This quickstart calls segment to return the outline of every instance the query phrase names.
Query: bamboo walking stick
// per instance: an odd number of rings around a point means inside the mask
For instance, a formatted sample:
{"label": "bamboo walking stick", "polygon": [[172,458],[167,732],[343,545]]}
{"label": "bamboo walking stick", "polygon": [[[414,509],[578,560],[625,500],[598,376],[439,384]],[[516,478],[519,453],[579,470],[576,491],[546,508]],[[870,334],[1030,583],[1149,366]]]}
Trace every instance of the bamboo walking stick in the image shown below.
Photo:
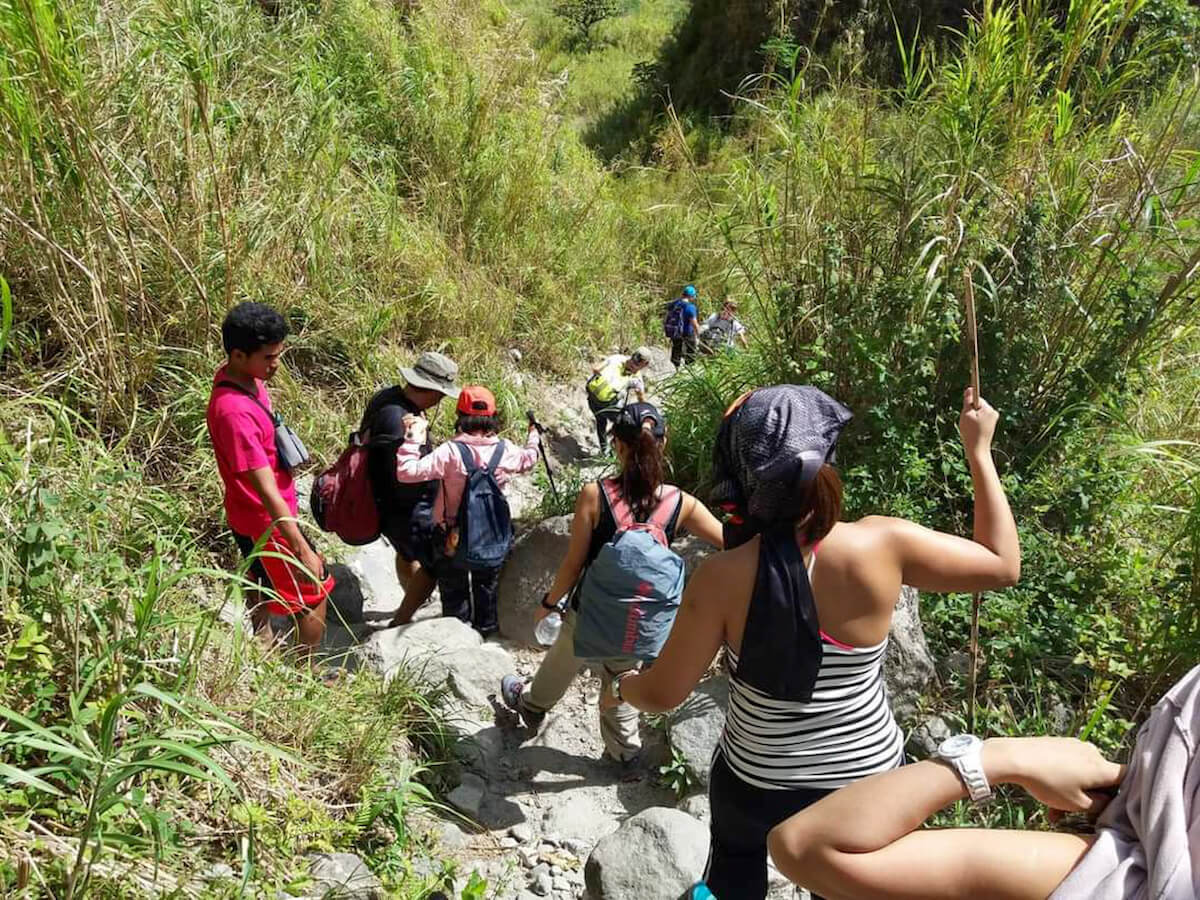
{"label": "bamboo walking stick", "polygon": [[[976,699],[979,657],[979,624],[981,601],[981,593],[975,592],[972,598],[972,607],[969,652],[967,731],[973,734],[975,729]],[[971,383],[973,394],[973,408],[977,410],[980,406],[980,386],[978,340],[975,307],[973,279],[969,263],[965,277],[966,316],[971,364]]]}

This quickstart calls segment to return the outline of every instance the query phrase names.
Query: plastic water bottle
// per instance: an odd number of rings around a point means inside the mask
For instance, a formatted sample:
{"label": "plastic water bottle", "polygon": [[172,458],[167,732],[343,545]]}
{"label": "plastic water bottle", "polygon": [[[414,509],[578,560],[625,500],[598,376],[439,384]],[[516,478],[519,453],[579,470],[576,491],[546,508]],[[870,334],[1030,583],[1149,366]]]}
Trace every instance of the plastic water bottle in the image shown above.
{"label": "plastic water bottle", "polygon": [[535,638],[541,646],[546,647],[553,645],[561,631],[563,623],[563,616],[559,609],[555,609],[537,623],[534,632]]}

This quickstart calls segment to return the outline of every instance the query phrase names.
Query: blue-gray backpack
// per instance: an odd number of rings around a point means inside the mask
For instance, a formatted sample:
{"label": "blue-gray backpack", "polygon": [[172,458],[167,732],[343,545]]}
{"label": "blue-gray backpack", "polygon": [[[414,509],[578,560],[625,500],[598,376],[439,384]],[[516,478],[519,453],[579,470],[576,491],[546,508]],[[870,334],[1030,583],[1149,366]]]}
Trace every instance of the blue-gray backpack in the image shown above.
{"label": "blue-gray backpack", "polygon": [[505,443],[502,439],[498,444],[486,468],[478,466],[468,445],[455,441],[467,473],[467,478],[458,510],[456,522],[459,534],[457,549],[451,558],[455,567],[463,569],[499,568],[504,562],[513,544],[513,532],[509,505],[494,475],[505,451]]}
{"label": "blue-gray backpack", "polygon": [[680,556],[669,549],[666,530],[678,510],[682,493],[672,485],[663,488],[658,505],[645,522],[637,522],[615,479],[600,481],[602,495],[617,527],[613,538],[602,546],[583,577],[579,591],[574,653],[580,659],[630,658],[649,661],[657,657],[671,629],[682,597],[685,566]]}

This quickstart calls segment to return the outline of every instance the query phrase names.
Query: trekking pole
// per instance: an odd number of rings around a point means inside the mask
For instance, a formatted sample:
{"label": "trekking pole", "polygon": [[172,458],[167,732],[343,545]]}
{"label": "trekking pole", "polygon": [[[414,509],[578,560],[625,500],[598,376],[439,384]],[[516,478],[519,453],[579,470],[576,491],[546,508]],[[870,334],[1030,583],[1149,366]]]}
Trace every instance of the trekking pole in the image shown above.
{"label": "trekking pole", "polygon": [[548,480],[557,505],[561,502],[555,483],[542,438],[545,432],[545,427],[538,422],[532,410],[527,410],[526,415],[529,422],[538,432],[539,436],[539,440],[538,445],[540,454],[544,464]]}
{"label": "trekking pole", "polygon": [[[979,623],[981,603],[981,593],[975,592],[972,597],[972,608],[969,650],[967,731],[974,734],[976,711],[976,701],[979,655]],[[965,277],[966,316],[971,364],[971,383],[973,395],[973,408],[977,410],[980,406],[980,388],[978,343],[973,280],[969,262]]]}

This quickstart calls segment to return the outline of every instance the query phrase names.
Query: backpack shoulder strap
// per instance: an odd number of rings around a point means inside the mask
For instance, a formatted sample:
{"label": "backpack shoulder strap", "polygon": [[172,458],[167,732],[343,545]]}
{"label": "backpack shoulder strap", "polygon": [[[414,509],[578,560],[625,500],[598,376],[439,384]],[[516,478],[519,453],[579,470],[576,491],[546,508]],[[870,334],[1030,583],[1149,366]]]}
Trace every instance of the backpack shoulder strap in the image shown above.
{"label": "backpack shoulder strap", "polygon": [[506,448],[506,441],[500,440],[497,445],[489,462],[487,467],[489,472],[494,476],[498,470]]}
{"label": "backpack shoulder strap", "polygon": [[266,413],[277,426],[279,424],[278,415],[261,402],[257,395],[251,392],[242,386],[230,380],[223,380],[217,383],[217,387],[227,387],[235,390],[248,397]]}
{"label": "backpack shoulder strap", "polygon": [[635,523],[631,508],[621,494],[618,483],[615,479],[603,479],[599,483],[604,497],[613,516],[618,531],[627,529]]}
{"label": "backpack shoulder strap", "polygon": [[455,447],[457,448],[466,470],[468,477],[478,468],[471,451],[464,443],[457,441],[452,441]]}
{"label": "backpack shoulder strap", "polygon": [[666,534],[666,530],[682,501],[682,492],[678,487],[671,485],[664,485],[658,505],[647,520],[647,524],[652,524],[656,526]]}

